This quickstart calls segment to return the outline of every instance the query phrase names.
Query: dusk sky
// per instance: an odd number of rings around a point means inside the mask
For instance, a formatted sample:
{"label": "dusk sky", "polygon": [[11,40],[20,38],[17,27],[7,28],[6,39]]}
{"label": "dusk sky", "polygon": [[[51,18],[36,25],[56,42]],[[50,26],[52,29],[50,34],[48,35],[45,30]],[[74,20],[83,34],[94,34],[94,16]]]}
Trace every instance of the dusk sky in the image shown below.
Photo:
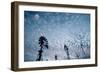
{"label": "dusk sky", "polygon": [[[89,44],[90,44],[90,40],[89,42],[90,36],[90,14],[76,13],[71,13],[55,12],[48,12],[32,11],[24,11],[24,61],[35,61],[37,57],[38,51],[40,48],[38,42],[39,38],[41,35],[41,34],[45,36],[47,39],[50,47],[47,51],[47,49],[44,49],[43,55],[43,59],[46,60],[46,59],[50,60],[54,60],[54,56],[57,55],[59,60],[63,60],[66,59],[66,54],[63,48],[64,44],[66,44],[71,43],[68,41],[72,41],[75,42],[75,38],[76,40],[78,34],[85,35],[83,39],[87,41],[87,39]],[[74,46],[71,46],[75,48],[71,48],[70,51],[70,57],[72,58],[76,58],[75,55],[74,51],[80,49]],[[87,52],[85,53],[89,54],[90,50],[90,48],[87,48],[86,50]],[[82,55],[81,49],[80,51],[75,51],[79,53],[80,53],[80,57],[82,57],[83,53]]]}

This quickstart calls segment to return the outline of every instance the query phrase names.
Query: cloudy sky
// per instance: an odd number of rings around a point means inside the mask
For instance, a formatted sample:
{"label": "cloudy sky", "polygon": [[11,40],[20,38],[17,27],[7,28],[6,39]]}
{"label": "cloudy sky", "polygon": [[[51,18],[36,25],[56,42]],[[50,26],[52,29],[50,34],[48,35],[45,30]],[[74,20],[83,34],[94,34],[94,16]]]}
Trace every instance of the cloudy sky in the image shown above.
{"label": "cloudy sky", "polygon": [[[48,12],[32,11],[24,11],[24,61],[35,61],[37,57],[38,53],[38,51],[40,48],[38,42],[39,38],[41,35],[41,34],[45,36],[47,39],[50,47],[47,51],[47,49],[44,49],[43,56],[43,60],[47,60],[46,59],[50,60],[54,60],[54,56],[57,55],[59,60],[67,59],[66,57],[66,53],[63,48],[64,44],[69,43],[71,43],[68,41],[73,41],[75,38],[76,40],[76,38],[78,34],[85,35],[84,39],[87,40],[91,39],[90,38],[90,14],[74,13],[70,13],[54,12]],[[71,58],[75,58],[75,53],[72,52],[76,49],[70,49],[70,56]],[[80,53],[80,56],[82,56],[82,53]]]}

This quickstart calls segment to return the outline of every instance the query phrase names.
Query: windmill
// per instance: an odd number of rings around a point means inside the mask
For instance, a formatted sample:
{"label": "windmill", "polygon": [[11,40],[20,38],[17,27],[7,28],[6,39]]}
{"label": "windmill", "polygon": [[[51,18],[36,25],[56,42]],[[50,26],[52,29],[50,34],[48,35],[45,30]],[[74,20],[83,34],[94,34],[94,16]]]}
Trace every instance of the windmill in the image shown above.
{"label": "windmill", "polygon": [[44,48],[48,49],[48,41],[45,36],[41,36],[39,39],[39,43],[40,49],[38,52],[38,59],[37,57],[36,61],[41,61],[42,60],[42,56],[43,50]]}

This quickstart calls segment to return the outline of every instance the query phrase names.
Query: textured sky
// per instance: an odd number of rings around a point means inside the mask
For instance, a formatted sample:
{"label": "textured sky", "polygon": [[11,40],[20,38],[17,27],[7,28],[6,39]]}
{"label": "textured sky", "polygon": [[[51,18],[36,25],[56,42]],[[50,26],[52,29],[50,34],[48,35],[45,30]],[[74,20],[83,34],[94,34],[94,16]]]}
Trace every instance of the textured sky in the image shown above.
{"label": "textured sky", "polygon": [[[90,14],[76,13],[71,13],[55,12],[48,12],[32,11],[24,11],[24,61],[35,61],[37,59],[38,51],[40,48],[38,42],[39,38],[41,35],[41,34],[45,36],[47,39],[50,47],[48,48],[50,49],[44,49],[43,56],[43,60],[55,60],[54,56],[56,55],[58,56],[58,60],[63,60],[67,59],[66,51],[65,53],[63,46],[64,48],[64,44],[66,44],[69,48],[70,58],[76,58],[76,56],[74,55],[76,55],[74,51],[76,51],[80,56],[80,58],[83,58],[82,50],[78,48],[80,47],[72,44],[73,42],[74,44],[77,40],[77,44],[79,43],[78,40],[81,38],[78,38],[78,34],[79,35],[83,36],[82,39],[89,44],[90,44],[90,40],[89,42],[90,36]],[[87,55],[89,55],[90,51],[90,48],[88,48],[84,47]],[[70,46],[69,45],[70,43]]]}

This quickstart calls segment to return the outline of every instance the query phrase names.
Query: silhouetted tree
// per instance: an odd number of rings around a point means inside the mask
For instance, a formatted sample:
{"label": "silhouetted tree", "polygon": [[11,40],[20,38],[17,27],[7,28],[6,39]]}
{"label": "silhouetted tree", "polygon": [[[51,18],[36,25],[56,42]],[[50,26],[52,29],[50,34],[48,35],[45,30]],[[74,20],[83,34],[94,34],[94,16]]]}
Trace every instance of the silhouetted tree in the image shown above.
{"label": "silhouetted tree", "polygon": [[65,44],[64,47],[64,49],[67,55],[67,58],[70,59],[69,53],[69,49],[68,48]]}
{"label": "silhouetted tree", "polygon": [[38,51],[39,53],[38,52],[38,57],[36,61],[40,61],[42,57],[43,49],[43,48],[47,48],[48,50],[48,40],[45,38],[47,37],[41,36],[39,39],[40,50]]}

